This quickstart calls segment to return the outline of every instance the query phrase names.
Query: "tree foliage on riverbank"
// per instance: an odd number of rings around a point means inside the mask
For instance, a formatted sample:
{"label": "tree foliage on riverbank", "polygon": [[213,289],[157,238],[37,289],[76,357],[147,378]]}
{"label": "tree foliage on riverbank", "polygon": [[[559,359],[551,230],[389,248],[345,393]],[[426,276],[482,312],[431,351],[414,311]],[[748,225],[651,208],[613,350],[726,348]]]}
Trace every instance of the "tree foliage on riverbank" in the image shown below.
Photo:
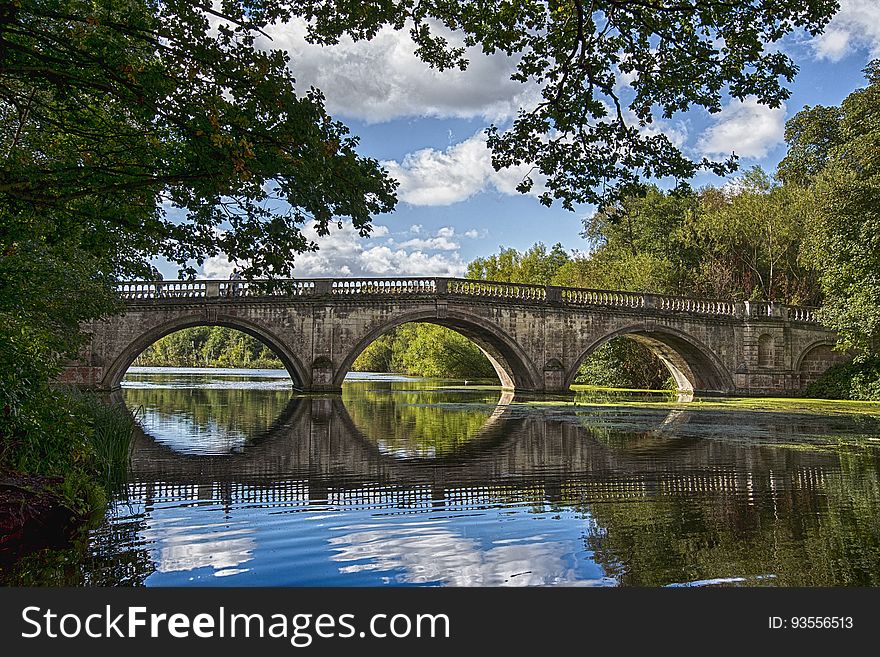
{"label": "tree foliage on riverbank", "polygon": [[[681,185],[667,192],[656,187],[641,188],[587,217],[584,234],[590,245],[588,253],[566,253],[559,244],[550,251],[540,244],[523,253],[503,248],[498,254],[474,261],[468,273],[472,277],[556,285],[675,294],[706,298],[770,301],[819,306],[821,320],[840,335],[839,347],[855,355],[854,362],[834,368],[810,389],[810,394],[857,399],[880,399],[880,225],[880,60],[866,67],[867,87],[854,91],[837,107],[806,107],[787,123],[788,152],[774,176],[756,167],[723,186],[694,190]],[[600,352],[595,358],[608,363],[600,368],[594,363],[590,382],[613,380],[614,374],[646,365],[645,354],[623,353],[614,362]]]}
{"label": "tree foliage on riverbank", "polygon": [[65,390],[43,390],[40,398],[43,403],[25,416],[31,425],[12,433],[0,434],[0,564],[16,557],[21,551],[62,542],[79,530],[81,524],[97,512],[102,512],[109,497],[119,491],[126,480],[133,429],[135,420],[126,408],[109,405],[94,394]]}
{"label": "tree foliage on riverbank", "polygon": [[[294,254],[313,248],[302,236],[301,223],[311,220],[322,233],[345,219],[366,235],[373,215],[393,208],[395,184],[375,160],[357,155],[357,140],[326,114],[320,91],[296,89],[286,55],[254,47],[261,26],[281,14],[267,2],[224,2],[219,10],[182,1],[155,3],[138,0],[24,0],[0,5],[0,328],[0,465],[29,472],[64,475],[71,483],[89,472],[90,412],[53,389],[50,383],[82,345],[81,323],[119,310],[113,283],[118,277],[157,277],[151,260],[162,256],[192,275],[195,265],[220,252],[248,261],[251,274],[289,274]],[[225,13],[222,26],[211,20]]]}
{"label": "tree foliage on riverbank", "polygon": [[[566,252],[559,244],[549,250],[541,243],[521,254],[509,248],[473,262],[467,274],[472,277],[574,287],[638,291],[706,298],[775,301],[807,305],[817,304],[824,296],[819,280],[819,264],[807,258],[809,203],[802,191],[785,185],[755,167],[724,187],[707,187],[697,190],[681,187],[668,191],[650,186],[584,219],[584,235],[590,246],[588,253]],[[668,371],[646,346],[621,337],[597,349],[581,366],[577,382],[606,386],[647,388],[670,387]]]}
{"label": "tree foliage on riverbank", "polygon": [[495,379],[496,375],[492,366],[477,346],[467,338],[453,330],[432,324],[410,323],[396,328],[380,337],[365,349],[354,362],[352,369],[356,371],[388,372],[430,377],[474,379],[486,378]]}
{"label": "tree foliage on riverbank", "polygon": [[252,336],[236,330],[217,326],[202,326],[181,330],[164,337],[154,343],[141,353],[134,362],[135,366],[260,368],[283,368],[283,364],[270,348]]}

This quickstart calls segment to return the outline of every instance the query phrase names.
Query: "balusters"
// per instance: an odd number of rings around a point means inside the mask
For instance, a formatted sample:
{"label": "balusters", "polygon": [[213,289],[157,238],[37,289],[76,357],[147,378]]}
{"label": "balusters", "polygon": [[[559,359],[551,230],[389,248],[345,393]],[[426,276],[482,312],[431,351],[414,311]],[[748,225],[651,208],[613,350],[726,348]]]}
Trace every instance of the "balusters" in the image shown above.
{"label": "balusters", "polygon": [[331,294],[348,296],[363,295],[396,295],[434,294],[435,290],[435,280],[431,278],[392,278],[390,279],[336,279],[332,281]]}
{"label": "balusters", "polygon": [[739,302],[622,291],[532,285],[456,278],[400,277],[382,278],[361,278],[262,280],[139,281],[119,282],[117,288],[120,298],[130,301],[173,299],[286,298],[330,296],[353,297],[392,297],[429,295],[469,297],[476,299],[560,304],[564,306],[613,308],[617,309],[710,316],[788,319],[795,322],[817,323],[816,309],[765,302]]}
{"label": "balusters", "polygon": [[540,301],[546,300],[546,288],[542,286],[462,279],[455,279],[451,278],[446,281],[448,294],[482,297],[497,299],[506,299]]}
{"label": "balusters", "polygon": [[816,315],[816,308],[806,307],[789,306],[787,309],[787,315],[789,319],[793,321],[814,323],[818,322]]}

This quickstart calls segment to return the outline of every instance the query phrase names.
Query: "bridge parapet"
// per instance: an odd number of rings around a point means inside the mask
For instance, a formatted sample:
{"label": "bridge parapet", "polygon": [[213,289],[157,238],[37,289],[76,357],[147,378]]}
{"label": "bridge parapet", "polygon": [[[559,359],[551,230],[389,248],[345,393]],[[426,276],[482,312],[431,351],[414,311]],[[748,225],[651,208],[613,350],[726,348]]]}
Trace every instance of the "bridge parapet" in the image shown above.
{"label": "bridge parapet", "polygon": [[532,304],[549,304],[580,308],[594,307],[604,309],[642,310],[665,313],[747,319],[779,319],[802,323],[819,324],[815,308],[785,305],[773,302],[737,301],[686,297],[650,293],[535,285],[445,277],[375,277],[371,278],[317,278],[313,279],[160,281],[120,282],[117,286],[120,296],[130,302],[165,300],[223,299],[234,297],[286,300],[307,297],[375,298],[380,297],[461,297]]}
{"label": "bridge parapet", "polygon": [[435,278],[344,278],[342,279],[328,279],[330,283],[325,289],[334,295],[356,296],[373,295],[432,295],[438,293],[439,287]]}
{"label": "bridge parapet", "polygon": [[651,295],[656,297],[658,301],[657,306],[661,311],[680,312],[692,314],[707,315],[738,316],[742,314],[741,306],[735,302],[718,300],[689,298],[664,295]]}
{"label": "bridge parapet", "polygon": [[641,293],[574,288],[561,288],[561,296],[562,302],[569,305],[635,308],[642,308],[646,306],[646,295]]}

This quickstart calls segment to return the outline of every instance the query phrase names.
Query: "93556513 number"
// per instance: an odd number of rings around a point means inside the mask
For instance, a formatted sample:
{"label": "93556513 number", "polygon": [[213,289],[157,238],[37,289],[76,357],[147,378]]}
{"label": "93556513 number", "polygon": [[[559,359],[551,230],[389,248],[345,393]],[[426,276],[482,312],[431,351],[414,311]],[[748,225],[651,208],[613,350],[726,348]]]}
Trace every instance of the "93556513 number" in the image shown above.
{"label": "93556513 number", "polygon": [[854,621],[852,617],[848,616],[793,616],[786,618],[778,616],[770,616],[768,622],[769,629],[852,629],[854,626]]}

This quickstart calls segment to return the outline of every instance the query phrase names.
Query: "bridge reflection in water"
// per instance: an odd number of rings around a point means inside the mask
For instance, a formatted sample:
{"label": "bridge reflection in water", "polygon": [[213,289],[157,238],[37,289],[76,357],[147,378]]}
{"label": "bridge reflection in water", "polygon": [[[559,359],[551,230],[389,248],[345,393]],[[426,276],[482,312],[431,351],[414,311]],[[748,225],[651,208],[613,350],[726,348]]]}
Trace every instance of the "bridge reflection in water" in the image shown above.
{"label": "bridge reflection in water", "polygon": [[[292,397],[278,389],[257,396],[264,412],[276,409],[274,424],[252,428],[246,441],[233,441],[230,449],[188,452],[141,431],[137,436],[126,505],[120,505],[110,527],[137,525],[135,544],[113,549],[148,551],[152,584],[181,584],[191,579],[222,584],[343,584],[422,583],[463,585],[606,584],[665,585],[700,582],[801,585],[880,584],[878,451],[829,447],[826,438],[864,430],[845,418],[671,409],[651,406],[527,406],[494,390],[473,392],[402,390],[406,386],[374,382],[348,385],[343,397]],[[215,405],[213,421],[225,416],[226,430],[239,433],[234,403]],[[127,404],[151,408],[150,390],[126,389]],[[167,398],[167,408],[180,413],[182,404]],[[99,532],[95,545],[108,538]]]}

